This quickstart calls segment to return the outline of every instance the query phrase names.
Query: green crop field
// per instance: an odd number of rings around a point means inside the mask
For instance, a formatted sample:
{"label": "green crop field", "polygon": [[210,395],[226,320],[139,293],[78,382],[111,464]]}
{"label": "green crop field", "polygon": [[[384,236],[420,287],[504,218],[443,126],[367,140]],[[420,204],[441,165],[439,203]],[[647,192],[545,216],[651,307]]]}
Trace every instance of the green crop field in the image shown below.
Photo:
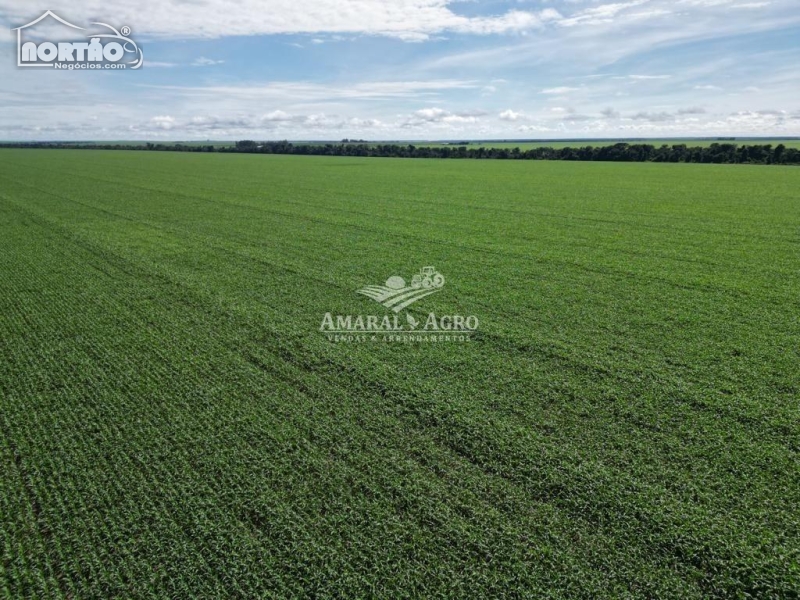
{"label": "green crop field", "polygon": [[[722,165],[415,160],[76,150],[0,150],[0,597],[11,598],[605,598],[796,598],[800,586],[800,194],[800,168]],[[429,313],[475,315],[481,323],[469,342],[335,342],[318,330],[325,314],[394,315],[356,290],[396,275],[408,277],[429,265],[447,277],[445,287],[398,313],[421,320]]]}

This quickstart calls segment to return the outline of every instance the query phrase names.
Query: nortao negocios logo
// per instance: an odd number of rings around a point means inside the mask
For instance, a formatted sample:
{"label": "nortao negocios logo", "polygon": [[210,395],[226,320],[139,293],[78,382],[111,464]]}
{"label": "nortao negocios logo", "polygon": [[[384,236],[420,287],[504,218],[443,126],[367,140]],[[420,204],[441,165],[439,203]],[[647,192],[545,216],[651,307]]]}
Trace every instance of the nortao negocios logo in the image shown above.
{"label": "nortao negocios logo", "polygon": [[440,315],[432,312],[416,317],[407,311],[401,319],[401,312],[422,299],[442,291],[445,285],[445,277],[432,266],[425,266],[413,275],[409,283],[401,276],[390,276],[383,285],[368,285],[355,291],[359,294],[373,300],[395,314],[360,314],[338,315],[326,312],[319,329],[330,341],[343,342],[379,341],[386,342],[470,342],[479,325],[478,317],[474,315],[446,314]]}
{"label": "nortao negocios logo", "polygon": [[[100,22],[90,23],[97,28],[90,32],[88,29],[70,23],[49,10],[36,19],[11,31],[17,31],[17,66],[28,68],[40,67],[69,70],[92,69],[139,69],[143,64],[143,50],[130,38],[131,30],[126,25],[118,29],[108,24]],[[61,25],[65,27],[65,38],[67,32],[77,37],[79,31],[86,32],[81,35],[89,40],[38,40],[28,39],[35,36],[37,28],[46,19],[53,19],[48,25]]]}

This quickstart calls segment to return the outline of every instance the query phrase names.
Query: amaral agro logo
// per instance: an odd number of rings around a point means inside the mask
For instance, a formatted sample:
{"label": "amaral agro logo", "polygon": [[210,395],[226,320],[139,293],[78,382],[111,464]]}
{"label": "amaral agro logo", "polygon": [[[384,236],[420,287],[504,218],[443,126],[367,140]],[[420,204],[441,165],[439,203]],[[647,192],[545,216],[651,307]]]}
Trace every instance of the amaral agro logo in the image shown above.
{"label": "amaral agro logo", "polygon": [[395,276],[390,277],[383,286],[379,285],[368,286],[357,291],[357,293],[364,295],[378,302],[397,313],[413,303],[427,296],[437,292],[444,286],[445,280],[443,275],[436,271],[435,267],[430,266],[421,268],[420,272],[412,277],[411,285],[407,286],[403,277]]}
{"label": "amaral agro logo", "polygon": [[409,284],[400,276],[389,277],[383,285],[371,285],[358,289],[356,293],[368,297],[395,313],[379,315],[334,315],[328,312],[324,315],[320,329],[331,341],[342,342],[378,341],[387,342],[470,342],[479,325],[478,316],[452,314],[440,315],[430,312],[425,316],[416,317],[408,312],[401,319],[400,312],[426,297],[441,291],[445,284],[445,277],[432,266],[426,266],[413,275]]}
{"label": "amaral agro logo", "polygon": [[[126,25],[118,29],[101,21],[90,24],[99,28],[91,32],[84,28],[70,23],[49,10],[36,19],[12,30],[17,32],[17,66],[27,68],[40,67],[70,70],[81,69],[139,69],[143,63],[143,50],[130,38],[131,30]],[[78,31],[86,32],[80,41],[29,39],[35,37],[36,25],[49,18],[75,32],[69,31],[77,36]]]}

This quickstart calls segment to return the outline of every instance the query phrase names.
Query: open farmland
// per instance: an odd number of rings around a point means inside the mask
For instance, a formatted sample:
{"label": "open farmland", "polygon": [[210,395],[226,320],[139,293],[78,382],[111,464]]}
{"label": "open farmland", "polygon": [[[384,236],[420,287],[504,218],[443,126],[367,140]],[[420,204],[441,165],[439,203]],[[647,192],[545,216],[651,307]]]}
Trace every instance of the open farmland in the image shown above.
{"label": "open farmland", "polygon": [[[0,595],[10,598],[280,597],[791,598],[800,588],[799,346],[800,324],[800,168],[713,165],[414,160],[70,150],[0,150]],[[323,314],[392,314],[355,290],[398,274],[409,276],[431,264],[448,278],[445,288],[402,311],[422,320],[429,313],[478,315],[481,326],[470,343],[333,343],[318,331]]]}

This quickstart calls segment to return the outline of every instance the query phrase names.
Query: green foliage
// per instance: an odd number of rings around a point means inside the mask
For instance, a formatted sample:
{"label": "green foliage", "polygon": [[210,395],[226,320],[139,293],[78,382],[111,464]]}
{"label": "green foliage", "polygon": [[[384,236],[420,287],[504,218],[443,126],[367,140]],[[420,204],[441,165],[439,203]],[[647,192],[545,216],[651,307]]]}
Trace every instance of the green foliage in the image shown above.
{"label": "green foliage", "polygon": [[472,145],[468,141],[457,144],[410,144],[357,142],[345,139],[340,144],[330,143],[274,141],[257,142],[252,140],[240,140],[234,144],[210,145],[175,143],[145,143],[111,144],[60,142],[24,142],[0,144],[0,147],[17,148],[144,150],[190,152],[217,152],[399,158],[538,160],[626,162],[652,162],[738,164],[767,164],[800,165],[800,148],[782,143],[773,148],[772,144],[741,145],[713,142],[689,147],[685,144],[662,144],[657,146],[651,143],[602,142],[574,147],[568,143],[514,145],[510,143],[488,143]]}
{"label": "green foliage", "polygon": [[[187,598],[326,597],[447,598],[793,598],[800,587],[798,348],[799,170],[716,165],[479,161],[442,161],[135,152],[0,150],[0,598]],[[316,331],[325,312],[383,314],[383,307],[354,291],[394,274],[407,275],[432,264],[448,278],[444,290],[414,305],[411,314],[476,314],[482,329],[470,344],[333,344]]]}

